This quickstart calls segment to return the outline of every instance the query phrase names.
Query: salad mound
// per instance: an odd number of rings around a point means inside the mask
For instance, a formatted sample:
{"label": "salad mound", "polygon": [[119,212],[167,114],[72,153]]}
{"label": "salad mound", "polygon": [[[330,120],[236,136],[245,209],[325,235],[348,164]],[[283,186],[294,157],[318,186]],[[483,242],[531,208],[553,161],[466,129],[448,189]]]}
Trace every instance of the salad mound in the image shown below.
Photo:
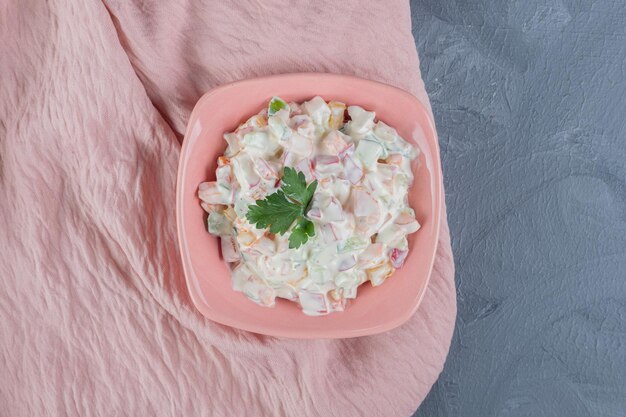
{"label": "salad mound", "polygon": [[198,193],[202,207],[208,214],[208,231],[221,239],[222,256],[232,270],[232,287],[260,305],[272,307],[277,297],[297,302],[306,315],[322,315],[346,309],[347,300],[357,297],[358,286],[368,281],[374,286],[380,285],[404,264],[408,251],[407,236],[421,227],[408,203],[408,192],[413,180],[411,162],[419,153],[418,149],[399,136],[395,129],[376,119],[374,112],[335,101],[327,102],[319,96],[299,104],[273,97],[266,108],[243,123],[233,132],[223,134],[228,147],[219,158],[215,181],[200,183]]}

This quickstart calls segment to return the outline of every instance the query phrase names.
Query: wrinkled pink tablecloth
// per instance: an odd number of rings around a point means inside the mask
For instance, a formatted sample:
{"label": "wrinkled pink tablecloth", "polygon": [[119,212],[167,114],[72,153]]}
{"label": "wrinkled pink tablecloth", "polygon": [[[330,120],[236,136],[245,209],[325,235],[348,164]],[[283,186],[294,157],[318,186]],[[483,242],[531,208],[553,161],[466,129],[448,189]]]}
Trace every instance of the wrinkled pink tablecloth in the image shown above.
{"label": "wrinkled pink tablecloth", "polygon": [[187,294],[177,248],[174,217],[175,177],[182,133],[195,101],[209,88],[234,80],[280,72],[319,71],[347,73],[384,81],[409,90],[428,104],[418,67],[407,0],[371,2],[349,1],[141,1],[0,1],[0,376],[0,416],[162,416],[408,416],[417,408],[441,370],[449,347],[456,311],[451,250],[445,216],[432,281],[418,313],[403,327],[382,335],[349,340],[327,341],[278,340],[228,328],[203,319],[194,308]]}

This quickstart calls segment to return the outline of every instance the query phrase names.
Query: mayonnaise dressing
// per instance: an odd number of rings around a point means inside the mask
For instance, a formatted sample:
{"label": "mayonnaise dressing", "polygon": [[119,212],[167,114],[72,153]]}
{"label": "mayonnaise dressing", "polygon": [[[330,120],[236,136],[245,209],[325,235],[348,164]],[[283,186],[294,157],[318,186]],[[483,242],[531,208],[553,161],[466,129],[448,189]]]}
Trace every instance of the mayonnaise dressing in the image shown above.
{"label": "mayonnaise dressing", "polygon": [[[223,156],[219,157],[215,181],[200,184],[198,193],[203,208],[209,213],[208,231],[221,238],[222,255],[232,269],[232,287],[262,306],[273,306],[277,297],[297,302],[306,315],[322,315],[345,309],[347,300],[355,298],[360,285],[369,280],[372,286],[379,286],[403,264],[408,252],[407,235],[418,230],[420,226],[408,202],[408,191],[413,180],[410,163],[420,151],[397,134],[396,130],[380,121],[375,121],[375,114],[357,106],[347,107],[350,121],[344,122],[345,104],[316,97],[302,104],[286,103],[275,96],[268,107],[242,124],[234,132],[223,135],[228,145]],[[286,165],[304,173],[308,183],[317,179],[318,185],[307,216],[315,225],[315,236],[297,249],[289,249],[288,234],[272,235],[267,229],[258,229],[246,219],[247,207],[279,189],[283,169]]]}

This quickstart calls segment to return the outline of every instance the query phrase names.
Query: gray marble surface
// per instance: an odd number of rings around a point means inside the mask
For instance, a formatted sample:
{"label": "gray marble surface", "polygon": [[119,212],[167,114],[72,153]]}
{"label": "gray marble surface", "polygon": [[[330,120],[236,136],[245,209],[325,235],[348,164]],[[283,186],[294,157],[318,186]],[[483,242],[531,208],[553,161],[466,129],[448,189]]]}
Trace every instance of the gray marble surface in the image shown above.
{"label": "gray marble surface", "polygon": [[455,256],[459,313],[453,342],[444,371],[415,416],[509,417],[514,416],[626,416],[626,1],[550,0],[412,0],[413,30],[421,60],[422,73],[432,104],[440,136],[450,228]]}

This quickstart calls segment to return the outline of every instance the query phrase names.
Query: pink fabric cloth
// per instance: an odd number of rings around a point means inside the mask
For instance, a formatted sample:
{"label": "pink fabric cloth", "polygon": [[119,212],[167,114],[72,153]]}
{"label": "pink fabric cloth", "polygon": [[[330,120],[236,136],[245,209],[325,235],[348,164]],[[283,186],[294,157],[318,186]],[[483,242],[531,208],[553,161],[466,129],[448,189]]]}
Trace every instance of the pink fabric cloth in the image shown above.
{"label": "pink fabric cloth", "polygon": [[234,80],[280,72],[319,71],[347,73],[384,81],[409,90],[428,104],[418,67],[407,0],[378,2],[344,1],[176,1],[161,2],[108,0],[104,3],[61,0],[53,2],[0,0],[0,308],[0,416],[110,416],[114,415],[311,416],[408,416],[416,409],[441,371],[451,338],[456,309],[451,250],[445,216],[432,280],[419,312],[405,325],[386,334],[349,340],[280,340],[231,329],[203,319],[193,307],[187,294],[177,251],[174,216],[175,177],[182,133],[195,101],[211,87]]}

